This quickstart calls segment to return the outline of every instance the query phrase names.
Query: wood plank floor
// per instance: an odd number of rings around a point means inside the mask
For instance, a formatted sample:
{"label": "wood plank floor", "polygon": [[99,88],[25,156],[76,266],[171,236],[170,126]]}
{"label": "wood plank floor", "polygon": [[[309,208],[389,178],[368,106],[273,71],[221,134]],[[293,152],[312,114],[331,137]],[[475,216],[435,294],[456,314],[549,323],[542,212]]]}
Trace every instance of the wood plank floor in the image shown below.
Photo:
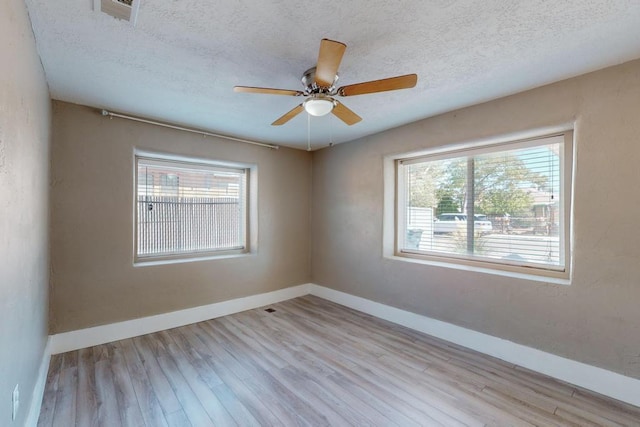
{"label": "wood plank floor", "polygon": [[609,399],[510,364],[369,316],[312,296],[306,296],[270,306],[275,312],[258,309],[170,330],[53,356],[38,426],[200,426],[309,425],[452,426],[515,425],[640,426],[640,408]]}

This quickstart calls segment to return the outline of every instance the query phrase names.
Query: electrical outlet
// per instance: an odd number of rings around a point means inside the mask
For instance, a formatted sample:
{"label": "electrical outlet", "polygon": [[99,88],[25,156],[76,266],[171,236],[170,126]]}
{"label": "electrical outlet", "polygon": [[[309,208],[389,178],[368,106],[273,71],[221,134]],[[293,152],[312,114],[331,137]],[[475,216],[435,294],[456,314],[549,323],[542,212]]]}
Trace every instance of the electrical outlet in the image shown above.
{"label": "electrical outlet", "polygon": [[15,420],[17,416],[19,407],[19,384],[16,384],[12,394],[12,420]]}

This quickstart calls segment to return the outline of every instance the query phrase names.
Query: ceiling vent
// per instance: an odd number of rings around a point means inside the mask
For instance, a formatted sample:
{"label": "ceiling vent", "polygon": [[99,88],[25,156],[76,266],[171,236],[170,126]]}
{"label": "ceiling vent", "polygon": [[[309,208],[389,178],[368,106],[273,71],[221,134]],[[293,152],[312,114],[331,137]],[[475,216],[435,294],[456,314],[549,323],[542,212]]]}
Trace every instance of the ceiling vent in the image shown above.
{"label": "ceiling vent", "polygon": [[94,10],[103,12],[118,19],[125,20],[130,22],[135,26],[140,0],[94,0]]}

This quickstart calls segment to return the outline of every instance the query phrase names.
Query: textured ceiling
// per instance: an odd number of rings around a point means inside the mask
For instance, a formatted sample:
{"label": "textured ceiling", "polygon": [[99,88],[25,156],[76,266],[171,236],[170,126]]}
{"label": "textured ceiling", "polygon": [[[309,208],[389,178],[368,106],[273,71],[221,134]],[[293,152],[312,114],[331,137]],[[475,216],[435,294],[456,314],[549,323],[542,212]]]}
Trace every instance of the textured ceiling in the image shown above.
{"label": "textured ceiling", "polygon": [[338,86],[410,73],[418,73],[418,85],[412,89],[343,98],[339,99],[363,118],[361,123],[348,127],[332,115],[311,119],[311,145],[317,148],[354,139],[457,108],[507,95],[640,57],[640,1],[636,0],[422,0],[408,1],[378,0],[324,1],[246,0],[213,2],[201,0],[141,0],[136,26],[93,10],[92,0],[26,0],[52,98],[200,128],[218,133],[301,148],[307,145],[307,115],[301,114],[283,126],[273,127],[270,123],[300,102],[300,98],[232,92],[233,85],[302,89],[300,77],[306,69],[315,65],[321,38],[340,40],[348,45],[340,70]]}

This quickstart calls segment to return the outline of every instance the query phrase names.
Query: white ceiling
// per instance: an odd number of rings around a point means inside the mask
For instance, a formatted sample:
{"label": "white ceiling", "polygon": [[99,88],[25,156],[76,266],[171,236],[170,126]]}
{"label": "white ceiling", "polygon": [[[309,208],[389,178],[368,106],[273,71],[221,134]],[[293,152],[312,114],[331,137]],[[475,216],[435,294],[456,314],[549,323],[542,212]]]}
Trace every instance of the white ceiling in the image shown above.
{"label": "white ceiling", "polygon": [[305,70],[315,65],[321,38],[330,38],[348,44],[340,70],[338,86],[410,73],[418,73],[418,85],[412,89],[343,98],[339,99],[364,119],[350,128],[332,115],[311,119],[311,144],[315,148],[351,140],[443,112],[507,95],[640,57],[640,1],[636,0],[374,0],[326,1],[245,0],[229,1],[179,0],[141,0],[136,26],[93,10],[93,0],[26,0],[52,98],[142,116],[238,137],[302,148],[307,147],[307,115],[301,114],[280,128],[269,124],[301,101],[296,97],[234,93],[233,85],[261,86],[301,90],[300,77]]}

